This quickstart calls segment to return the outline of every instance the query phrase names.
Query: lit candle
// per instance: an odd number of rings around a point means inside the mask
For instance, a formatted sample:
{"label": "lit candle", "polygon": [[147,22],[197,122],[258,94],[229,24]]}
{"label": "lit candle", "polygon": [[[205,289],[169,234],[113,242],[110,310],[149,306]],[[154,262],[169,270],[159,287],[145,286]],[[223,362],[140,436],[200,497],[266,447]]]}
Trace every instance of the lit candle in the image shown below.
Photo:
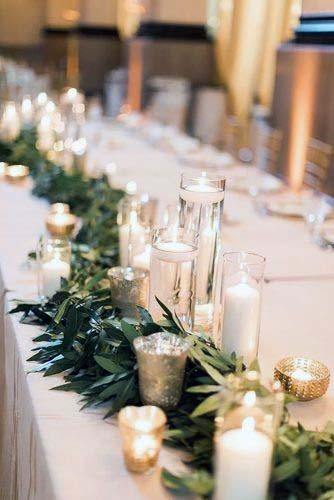
{"label": "lit candle", "polygon": [[148,406],[138,407],[130,406],[124,408],[119,412],[118,419],[123,440],[123,447],[125,463],[129,471],[140,473],[147,472],[153,469],[157,462],[161,446],[166,417],[163,411],[154,406]]}
{"label": "lit candle", "polygon": [[299,381],[309,381],[313,378],[311,374],[300,368],[296,368],[291,374],[290,376]]}
{"label": "lit candle", "polygon": [[258,336],[260,321],[260,292],[247,283],[241,282],[226,289],[224,294],[223,315],[222,344],[228,353],[235,352],[238,356],[243,356],[246,363],[250,362],[256,357],[257,351]]}
{"label": "lit candle", "polygon": [[194,261],[197,255],[197,248],[187,243],[180,241],[161,241],[152,245],[150,272],[150,289],[149,310],[153,317],[157,321],[162,319],[162,312],[161,308],[157,302],[156,297],[166,305],[178,314],[182,321],[191,324],[194,300],[194,292],[193,288],[194,284],[193,275]]}
{"label": "lit candle", "polygon": [[38,136],[37,146],[39,150],[44,151],[48,151],[52,149],[55,141],[55,136],[54,131],[52,125],[52,120],[50,116],[44,115],[41,119],[39,124],[37,128]]}
{"label": "lit candle", "polygon": [[44,297],[51,297],[60,289],[61,285],[61,278],[64,278],[68,279],[70,275],[70,265],[59,258],[55,256],[53,259],[42,264],[41,273],[42,271],[42,289]]}
{"label": "lit candle", "polygon": [[26,96],[22,99],[21,108],[21,113],[22,119],[24,124],[26,124],[30,125],[33,121],[33,113],[34,113],[33,109],[33,105],[30,96]]}
{"label": "lit candle", "polygon": [[133,256],[133,263],[134,267],[142,268],[143,269],[148,270],[150,269],[151,249],[151,245],[146,243],[144,252],[141,253]]}
{"label": "lit candle", "polygon": [[8,166],[9,165],[5,162],[0,162],[0,178],[4,177],[6,173]]}
{"label": "lit candle", "polygon": [[131,249],[132,257],[143,252],[145,249],[145,228],[139,223],[138,219],[138,215],[136,210],[131,210],[129,218],[129,223],[126,223],[119,226],[119,243],[120,263],[122,267],[125,267],[132,264],[129,261],[129,257],[131,261],[131,256],[129,256],[129,246],[131,245]]}
{"label": "lit candle", "polygon": [[14,183],[20,182],[26,178],[29,174],[29,169],[27,166],[23,165],[11,165],[6,168],[5,172],[5,176],[8,181]]}
{"label": "lit candle", "polygon": [[265,434],[252,428],[252,417],[246,417],[242,428],[228,430],[218,437],[216,443],[216,485],[215,500],[265,500],[267,496],[271,467],[273,447],[272,439]]}
{"label": "lit candle", "polygon": [[198,182],[189,185],[184,188],[180,188],[180,195],[183,200],[189,202],[194,203],[209,204],[221,202],[224,198],[224,191],[210,184],[206,176],[205,172],[203,172],[201,177],[198,178]]}
{"label": "lit candle", "polygon": [[60,203],[55,203],[50,205],[50,213],[55,214],[57,213],[58,214],[70,213],[70,208],[68,204]]}
{"label": "lit candle", "polygon": [[73,231],[75,227],[76,223],[76,218],[73,214],[67,213],[50,213],[47,217],[46,222],[46,226],[49,233],[54,236],[63,236],[70,235]]}
{"label": "lit candle", "polygon": [[12,141],[16,139],[19,135],[21,126],[20,119],[19,115],[16,109],[16,106],[14,102],[8,102],[5,106],[1,119],[0,124],[0,131],[2,139],[6,141]]}

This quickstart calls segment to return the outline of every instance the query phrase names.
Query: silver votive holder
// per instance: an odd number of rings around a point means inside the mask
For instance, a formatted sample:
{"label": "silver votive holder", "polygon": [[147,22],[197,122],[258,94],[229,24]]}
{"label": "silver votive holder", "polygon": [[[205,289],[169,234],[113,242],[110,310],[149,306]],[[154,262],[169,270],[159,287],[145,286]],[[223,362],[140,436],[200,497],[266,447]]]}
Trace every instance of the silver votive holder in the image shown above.
{"label": "silver votive holder", "polygon": [[148,336],[137,337],[134,341],[134,346],[138,362],[139,378],[139,385],[141,401],[145,404],[158,406],[165,409],[175,408],[181,399],[187,355],[191,344],[186,340],[174,334],[166,332],[159,332]]}
{"label": "silver votive holder", "polygon": [[108,276],[110,284],[111,296],[111,300],[113,305],[118,307],[121,311],[123,316],[138,318],[138,311],[136,306],[147,308],[148,302],[149,278],[149,272],[141,268],[129,267],[122,267],[118,266],[109,269]]}

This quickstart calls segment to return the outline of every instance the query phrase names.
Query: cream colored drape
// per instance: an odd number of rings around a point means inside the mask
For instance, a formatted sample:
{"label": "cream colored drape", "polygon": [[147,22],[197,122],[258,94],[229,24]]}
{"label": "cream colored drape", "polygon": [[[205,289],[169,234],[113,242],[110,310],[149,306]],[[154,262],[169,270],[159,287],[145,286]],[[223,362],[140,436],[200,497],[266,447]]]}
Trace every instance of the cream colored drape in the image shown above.
{"label": "cream colored drape", "polygon": [[[229,93],[231,112],[243,122],[248,118],[254,98],[257,97],[262,104],[270,107],[275,73],[275,61],[276,49],[280,42],[291,36],[291,29],[297,22],[301,5],[301,0],[217,0],[216,5],[216,13],[218,20],[216,24],[216,49],[218,69],[222,82],[227,85]],[[210,14],[212,22],[214,0],[209,0],[211,4]]]}

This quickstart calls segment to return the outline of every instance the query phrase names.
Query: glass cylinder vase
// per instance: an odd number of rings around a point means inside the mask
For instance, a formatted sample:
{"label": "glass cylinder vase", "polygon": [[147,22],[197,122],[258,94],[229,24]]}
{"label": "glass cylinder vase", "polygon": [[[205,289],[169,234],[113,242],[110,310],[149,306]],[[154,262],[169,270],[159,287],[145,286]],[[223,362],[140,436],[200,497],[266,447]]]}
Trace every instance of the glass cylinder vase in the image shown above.
{"label": "glass cylinder vase", "polygon": [[224,254],[223,259],[223,275],[221,307],[219,311],[220,318],[215,322],[218,326],[218,331],[215,337],[215,341],[217,345],[221,346],[229,353],[235,352],[238,356],[242,356],[244,361],[247,365],[257,357],[258,349],[261,314],[262,291],[265,263],[265,257],[253,253],[241,252],[229,252]]}
{"label": "glass cylinder vase", "polygon": [[38,269],[38,290],[41,301],[52,297],[61,287],[61,282],[62,278],[67,279],[70,277],[71,267],[71,245],[69,241],[65,239],[47,238],[40,241],[37,249]]}
{"label": "glass cylinder vase", "polygon": [[223,406],[225,410],[223,414],[219,412],[216,419],[215,448],[215,500],[266,500],[268,496],[274,444],[282,412],[282,404],[283,400],[280,394],[269,393],[265,396],[260,396],[253,389],[228,396],[229,402],[225,398]]}
{"label": "glass cylinder vase", "polygon": [[193,323],[195,291],[195,264],[198,250],[197,245],[198,235],[193,231],[185,231],[184,229],[173,227],[169,229],[158,229],[153,232],[150,271],[150,281],[149,310],[154,320],[158,321],[162,319],[163,312],[156,299],[157,298],[176,315],[185,326],[192,328]]}
{"label": "glass cylinder vase", "polygon": [[134,193],[127,192],[127,194],[119,201],[118,208],[117,221],[119,232],[119,255],[120,265],[123,267],[128,267],[133,265],[133,257],[144,252],[147,236],[145,228],[140,219],[141,205],[140,201]]}
{"label": "glass cylinder vase", "polygon": [[181,178],[180,191],[180,224],[187,230],[193,230],[199,233],[195,302],[195,318],[194,327],[195,331],[203,331],[212,337],[213,331],[213,316],[216,292],[220,287],[220,271],[219,266],[221,250],[221,241],[225,187],[225,178],[219,177],[211,177],[204,173],[197,177],[183,174]]}

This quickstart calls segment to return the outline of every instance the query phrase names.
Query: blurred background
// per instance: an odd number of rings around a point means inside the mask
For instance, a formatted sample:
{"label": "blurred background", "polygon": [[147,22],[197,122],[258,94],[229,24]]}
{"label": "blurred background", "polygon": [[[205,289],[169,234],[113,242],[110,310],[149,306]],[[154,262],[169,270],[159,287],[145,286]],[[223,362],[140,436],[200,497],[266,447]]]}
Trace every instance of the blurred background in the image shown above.
{"label": "blurred background", "polygon": [[[204,143],[222,148],[246,163],[250,162],[284,179],[295,190],[308,186],[334,196],[334,0],[32,0],[0,0],[0,53],[30,66],[46,80],[45,86],[59,90],[66,86],[79,87],[92,102],[101,102],[106,116],[116,117],[122,110],[143,111],[154,119],[192,135]],[[4,83],[4,78],[0,81],[3,94],[14,87]],[[1,96],[7,99],[17,96]]]}

